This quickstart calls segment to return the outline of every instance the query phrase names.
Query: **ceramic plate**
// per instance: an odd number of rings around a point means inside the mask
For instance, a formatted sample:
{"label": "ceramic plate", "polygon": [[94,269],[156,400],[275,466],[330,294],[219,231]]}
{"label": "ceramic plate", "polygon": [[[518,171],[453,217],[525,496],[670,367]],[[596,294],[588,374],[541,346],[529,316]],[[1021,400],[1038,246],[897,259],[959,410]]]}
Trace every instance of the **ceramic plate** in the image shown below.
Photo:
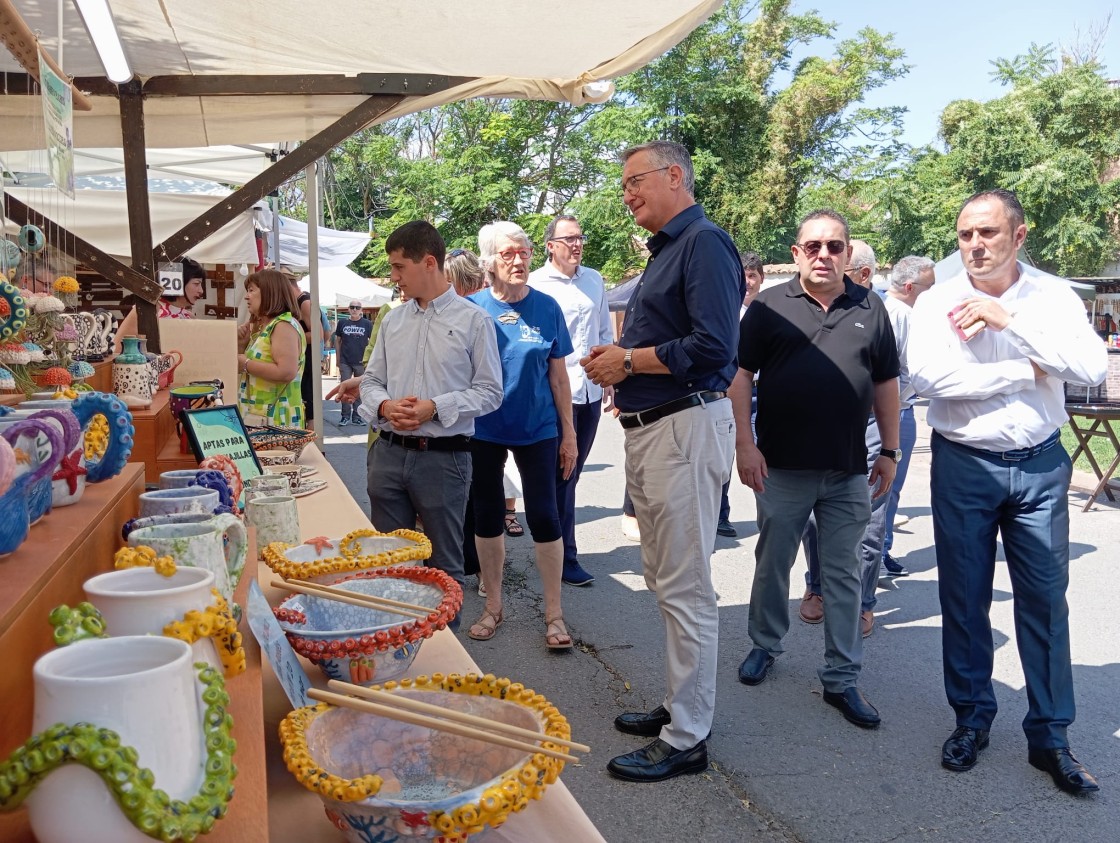
{"label": "ceramic plate", "polygon": [[314,475],[318,473],[318,469],[312,466],[300,466],[302,471],[302,477],[305,478]]}
{"label": "ceramic plate", "polygon": [[300,497],[312,494],[327,487],[327,482],[322,480],[305,480],[301,482],[299,490],[293,493],[293,497]]}

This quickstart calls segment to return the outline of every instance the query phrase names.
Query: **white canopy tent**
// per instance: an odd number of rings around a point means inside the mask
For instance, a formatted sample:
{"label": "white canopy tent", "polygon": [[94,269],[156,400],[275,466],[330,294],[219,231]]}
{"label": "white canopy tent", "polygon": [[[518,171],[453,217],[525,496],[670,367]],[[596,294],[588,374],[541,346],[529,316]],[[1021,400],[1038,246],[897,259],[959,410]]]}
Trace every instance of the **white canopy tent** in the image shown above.
{"label": "white canopy tent", "polygon": [[[224,185],[242,185],[262,172],[284,152],[283,144],[253,144],[182,148],[148,149],[145,155],[149,179],[192,179]],[[74,172],[76,179],[124,178],[124,149],[117,148],[78,148],[74,150]],[[0,152],[0,161],[6,170],[16,173],[43,173],[47,171],[47,151],[39,149]]]}
{"label": "white canopy tent", "polygon": [[[320,226],[317,230],[318,236],[317,244],[318,248],[317,264],[320,268],[339,267],[344,268],[362,254],[371,241],[367,233],[339,231]],[[309,249],[308,225],[304,222],[280,215],[279,220],[280,264],[291,267],[309,268],[313,262]]]}
{"label": "white canopy tent", "polygon": [[[358,275],[343,264],[343,266],[321,266],[318,274],[319,288],[319,301],[321,306],[341,308],[345,308],[354,300],[361,301],[364,308],[375,309],[390,301],[392,296],[392,291]],[[299,281],[300,290],[310,291],[311,278],[308,274]]]}

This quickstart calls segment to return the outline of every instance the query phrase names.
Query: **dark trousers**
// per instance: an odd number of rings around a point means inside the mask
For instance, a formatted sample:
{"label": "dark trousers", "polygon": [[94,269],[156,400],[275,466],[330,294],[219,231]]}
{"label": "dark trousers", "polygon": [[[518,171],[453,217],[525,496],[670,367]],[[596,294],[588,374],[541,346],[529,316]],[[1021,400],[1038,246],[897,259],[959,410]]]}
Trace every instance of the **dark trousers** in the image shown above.
{"label": "dark trousers", "polygon": [[560,524],[556,506],[556,478],[558,470],[558,438],[554,437],[526,445],[504,445],[477,439],[472,440],[473,474],[472,496],[476,535],[485,538],[494,538],[502,535],[504,528],[505,505],[504,470],[508,455],[512,454],[522,479],[526,523],[535,543],[546,543],[561,538]]}
{"label": "dark trousers", "polygon": [[1042,748],[1067,747],[1066,729],[1075,716],[1067,606],[1069,517],[1067,496],[1071,475],[1071,460],[1060,444],[1026,460],[1012,461],[961,446],[934,432],[932,439],[931,491],[940,599],[943,617],[943,657],[946,694],[959,725],[988,730],[998,711],[992,681],[994,649],[989,612],[992,600],[997,534],[1001,535],[1013,590],[1013,609],[1017,643],[1026,682],[1029,710],[1022,724],[1030,747]]}
{"label": "dark trousers", "polygon": [[575,538],[576,508],[576,486],[583,467],[593,445],[602,411],[600,399],[584,404],[573,404],[572,409],[577,448],[577,460],[575,468],[566,481],[557,473],[556,492],[557,508],[561,526],[564,548],[564,560],[566,564],[578,561],[578,556]]}

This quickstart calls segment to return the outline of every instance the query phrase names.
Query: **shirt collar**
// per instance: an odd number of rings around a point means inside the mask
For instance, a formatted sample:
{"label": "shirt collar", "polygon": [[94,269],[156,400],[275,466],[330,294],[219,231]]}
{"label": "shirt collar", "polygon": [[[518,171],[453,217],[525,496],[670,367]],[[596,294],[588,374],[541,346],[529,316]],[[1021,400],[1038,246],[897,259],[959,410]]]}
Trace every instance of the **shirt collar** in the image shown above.
{"label": "shirt collar", "polygon": [[651,253],[655,254],[666,245],[669,240],[675,239],[681,235],[687,227],[697,220],[704,218],[705,214],[702,207],[697,203],[690,206],[676,215],[659,231],[646,241],[647,247]]}
{"label": "shirt collar", "polygon": [[555,266],[550,258],[545,265],[548,278],[563,281],[575,281],[583,271],[583,267],[582,263],[577,266],[575,272],[570,276],[565,275],[562,271]]}
{"label": "shirt collar", "polygon": [[[844,291],[836,298],[846,297],[855,301],[861,300],[860,291],[864,291],[862,298],[866,298],[866,293],[872,292],[853,281],[845,274],[844,279]],[[803,289],[799,274],[796,274],[791,280],[787,282],[785,293],[786,297],[798,297],[800,296],[809,297],[809,294]]]}
{"label": "shirt collar", "polygon": [[[451,285],[446,292],[429,301],[429,307],[432,307],[437,314],[441,312],[449,303],[459,296]],[[407,304],[415,314],[424,312],[419,306],[415,299],[411,299]]]}

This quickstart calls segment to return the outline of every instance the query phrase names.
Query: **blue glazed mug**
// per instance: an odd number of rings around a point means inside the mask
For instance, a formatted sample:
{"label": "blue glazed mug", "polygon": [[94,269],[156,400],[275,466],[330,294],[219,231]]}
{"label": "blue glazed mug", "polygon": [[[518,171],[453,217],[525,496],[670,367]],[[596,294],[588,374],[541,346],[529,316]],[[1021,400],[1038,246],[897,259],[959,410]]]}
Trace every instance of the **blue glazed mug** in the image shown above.
{"label": "blue glazed mug", "polygon": [[30,525],[27,496],[29,474],[24,474],[14,479],[8,488],[0,496],[0,557],[7,556],[19,547],[28,535]]}

